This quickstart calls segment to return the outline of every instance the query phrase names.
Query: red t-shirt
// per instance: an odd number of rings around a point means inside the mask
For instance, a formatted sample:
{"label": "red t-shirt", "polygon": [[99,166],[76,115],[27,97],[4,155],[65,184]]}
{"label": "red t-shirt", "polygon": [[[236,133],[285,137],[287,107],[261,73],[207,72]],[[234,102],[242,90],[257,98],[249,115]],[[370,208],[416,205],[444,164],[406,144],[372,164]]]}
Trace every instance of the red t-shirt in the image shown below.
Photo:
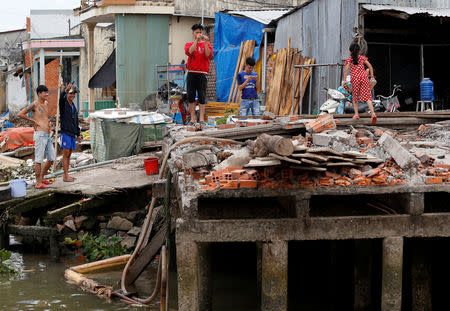
{"label": "red t-shirt", "polygon": [[187,69],[192,72],[198,72],[207,74],[209,72],[209,68],[210,60],[213,56],[213,50],[210,42],[207,42],[209,48],[211,52],[208,58],[205,53],[205,42],[198,42],[197,47],[193,54],[189,54],[189,49],[194,42],[188,42],[185,46],[185,53],[188,57],[187,65]]}

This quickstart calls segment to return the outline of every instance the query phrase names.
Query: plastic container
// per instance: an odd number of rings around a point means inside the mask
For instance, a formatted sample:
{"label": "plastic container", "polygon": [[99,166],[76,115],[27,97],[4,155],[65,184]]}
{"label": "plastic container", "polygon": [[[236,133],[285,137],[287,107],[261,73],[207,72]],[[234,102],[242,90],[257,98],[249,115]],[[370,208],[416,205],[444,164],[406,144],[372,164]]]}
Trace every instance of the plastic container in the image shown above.
{"label": "plastic container", "polygon": [[424,78],[420,84],[420,91],[421,101],[434,101],[434,83],[428,78]]}
{"label": "plastic container", "polygon": [[22,197],[26,195],[26,187],[27,185],[25,180],[23,179],[14,179],[16,180],[12,180],[9,182],[11,189],[11,196],[14,198]]}
{"label": "plastic container", "polygon": [[159,171],[158,158],[149,158],[144,160],[144,164],[145,170],[147,175],[154,175],[159,173]]}

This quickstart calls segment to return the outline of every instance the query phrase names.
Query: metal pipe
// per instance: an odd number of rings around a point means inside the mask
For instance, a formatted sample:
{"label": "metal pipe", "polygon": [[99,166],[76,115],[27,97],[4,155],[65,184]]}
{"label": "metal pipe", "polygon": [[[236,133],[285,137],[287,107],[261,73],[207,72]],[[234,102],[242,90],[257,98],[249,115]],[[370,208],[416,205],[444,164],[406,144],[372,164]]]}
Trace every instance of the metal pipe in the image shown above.
{"label": "metal pipe", "polygon": [[[320,98],[321,82],[322,79],[321,74],[321,68],[323,67],[319,66],[318,67],[319,70],[318,75],[318,79],[317,96],[317,107],[319,107],[320,103]],[[310,107],[309,115],[310,114],[312,114],[311,109],[313,107]]]}
{"label": "metal pipe", "polygon": [[309,69],[311,73],[310,75],[309,92],[309,99],[308,108],[309,106],[308,110],[311,110],[312,98],[312,86],[313,78],[314,68],[311,68]]}
{"label": "metal pipe", "polygon": [[[112,163],[116,160],[108,160],[106,161],[100,162],[86,165],[73,168],[69,168],[68,172],[72,172],[79,171],[83,169],[96,167],[101,166]],[[53,178],[57,176],[61,175],[64,173],[63,170],[61,170],[54,173],[45,175],[44,178]]]}
{"label": "metal pipe", "polygon": [[295,84],[296,74],[296,68],[293,68],[293,85],[292,90],[293,88],[292,95],[292,101],[291,114],[294,115],[295,98],[296,82]]}
{"label": "metal pipe", "polygon": [[330,64],[315,64],[299,65],[298,65],[293,66],[297,68],[304,67],[315,67],[332,66],[345,66],[342,64],[337,63],[334,63]]}
{"label": "metal pipe", "polygon": [[262,93],[266,94],[266,79],[267,61],[267,32],[264,32],[264,55],[262,67],[262,78],[261,83]]}
{"label": "metal pipe", "polygon": [[203,27],[204,23],[204,0],[202,0],[201,3],[201,11],[202,9],[201,18],[201,23]]}
{"label": "metal pipe", "polygon": [[301,68],[300,79],[300,94],[299,111],[302,111],[303,99],[303,80],[304,70],[305,69]]}
{"label": "metal pipe", "polygon": [[422,43],[420,46],[420,68],[421,82],[424,78],[424,48],[423,50],[424,46]]}
{"label": "metal pipe", "polygon": [[264,34],[264,52],[263,54],[264,56],[262,64],[261,81],[261,92],[263,95],[261,99],[262,99],[262,104],[265,105],[266,101],[266,95],[267,91],[266,84],[267,61],[267,48],[268,42],[267,33],[275,31],[275,28],[265,28],[261,30]]}

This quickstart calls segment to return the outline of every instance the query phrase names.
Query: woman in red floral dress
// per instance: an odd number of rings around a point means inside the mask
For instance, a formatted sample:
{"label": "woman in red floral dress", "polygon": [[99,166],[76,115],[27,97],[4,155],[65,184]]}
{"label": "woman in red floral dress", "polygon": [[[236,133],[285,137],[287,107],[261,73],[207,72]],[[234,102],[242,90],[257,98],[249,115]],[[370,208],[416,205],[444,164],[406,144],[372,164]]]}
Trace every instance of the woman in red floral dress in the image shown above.
{"label": "woman in red floral dress", "polygon": [[347,77],[348,71],[350,69],[351,78],[352,94],[353,103],[355,112],[354,119],[359,119],[358,108],[358,101],[366,101],[369,107],[370,111],[372,115],[372,125],[376,124],[377,117],[373,108],[372,99],[369,80],[366,73],[364,65],[366,65],[369,69],[369,74],[371,79],[375,78],[374,77],[373,72],[373,68],[369,62],[367,57],[360,55],[360,47],[358,43],[353,42],[349,48],[351,55],[345,62],[344,77]]}

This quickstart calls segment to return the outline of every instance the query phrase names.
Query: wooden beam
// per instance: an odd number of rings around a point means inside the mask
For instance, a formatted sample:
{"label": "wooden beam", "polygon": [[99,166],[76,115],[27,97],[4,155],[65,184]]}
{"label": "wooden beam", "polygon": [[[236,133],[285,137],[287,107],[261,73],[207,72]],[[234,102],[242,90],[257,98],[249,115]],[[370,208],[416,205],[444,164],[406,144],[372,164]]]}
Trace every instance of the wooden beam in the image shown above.
{"label": "wooden beam", "polygon": [[139,275],[143,272],[153,259],[163,244],[166,236],[167,227],[165,224],[156,234],[151,241],[141,252],[136,259],[131,265],[125,282],[126,286],[127,286],[135,282]]}

